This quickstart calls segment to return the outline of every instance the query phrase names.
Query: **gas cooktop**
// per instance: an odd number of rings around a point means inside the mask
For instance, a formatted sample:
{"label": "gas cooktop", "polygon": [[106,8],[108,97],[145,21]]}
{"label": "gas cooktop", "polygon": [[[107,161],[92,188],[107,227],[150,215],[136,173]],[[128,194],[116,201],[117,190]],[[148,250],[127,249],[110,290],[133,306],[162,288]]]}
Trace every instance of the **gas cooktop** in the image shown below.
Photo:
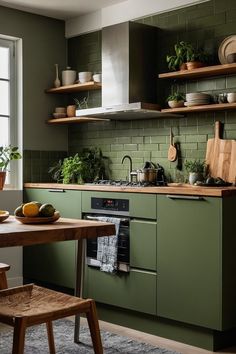
{"label": "gas cooktop", "polygon": [[162,181],[153,183],[147,182],[133,182],[135,181],[130,182],[125,180],[97,180],[91,183],[87,183],[88,186],[88,184],[91,185],[106,186],[123,187],[153,187],[166,185],[165,182]]}

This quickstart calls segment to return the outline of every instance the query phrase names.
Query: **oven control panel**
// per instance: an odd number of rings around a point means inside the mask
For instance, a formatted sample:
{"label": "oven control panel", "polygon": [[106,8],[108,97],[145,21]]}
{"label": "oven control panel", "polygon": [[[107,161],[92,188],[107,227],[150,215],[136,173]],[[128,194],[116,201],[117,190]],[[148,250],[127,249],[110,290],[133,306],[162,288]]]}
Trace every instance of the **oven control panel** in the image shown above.
{"label": "oven control panel", "polygon": [[105,211],[112,210],[110,211],[128,212],[129,210],[129,200],[125,199],[120,199],[102,198],[92,197],[91,200],[91,209],[96,210],[101,210]]}

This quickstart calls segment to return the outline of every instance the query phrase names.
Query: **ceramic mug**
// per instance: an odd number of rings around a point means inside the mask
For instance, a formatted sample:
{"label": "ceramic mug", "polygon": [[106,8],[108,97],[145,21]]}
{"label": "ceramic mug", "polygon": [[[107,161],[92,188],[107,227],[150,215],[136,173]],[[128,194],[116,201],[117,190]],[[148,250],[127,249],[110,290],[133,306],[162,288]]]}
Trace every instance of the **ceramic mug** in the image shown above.
{"label": "ceramic mug", "polygon": [[67,107],[67,116],[70,117],[75,117],[76,109],[76,105],[70,105],[68,106]]}
{"label": "ceramic mug", "polygon": [[227,93],[227,99],[228,103],[235,103],[236,101],[236,92],[231,92],[233,93]]}

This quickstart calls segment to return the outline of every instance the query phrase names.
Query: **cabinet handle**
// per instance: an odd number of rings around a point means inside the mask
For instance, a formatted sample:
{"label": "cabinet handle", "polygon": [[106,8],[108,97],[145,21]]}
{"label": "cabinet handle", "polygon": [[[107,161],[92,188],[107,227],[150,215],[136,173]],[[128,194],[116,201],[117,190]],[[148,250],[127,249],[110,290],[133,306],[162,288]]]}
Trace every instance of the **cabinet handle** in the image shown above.
{"label": "cabinet handle", "polygon": [[204,200],[204,198],[199,196],[194,196],[178,195],[167,195],[167,198],[171,199],[175,199],[190,200]]}
{"label": "cabinet handle", "polygon": [[48,192],[60,193],[64,193],[66,191],[63,189],[49,189]]}

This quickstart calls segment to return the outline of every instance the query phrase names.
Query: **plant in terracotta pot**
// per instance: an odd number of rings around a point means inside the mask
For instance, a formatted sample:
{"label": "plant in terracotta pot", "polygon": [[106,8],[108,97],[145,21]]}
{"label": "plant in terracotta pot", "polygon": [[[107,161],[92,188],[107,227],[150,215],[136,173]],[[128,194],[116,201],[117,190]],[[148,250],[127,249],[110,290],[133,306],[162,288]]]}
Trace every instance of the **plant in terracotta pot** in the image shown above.
{"label": "plant in terracotta pot", "polygon": [[21,158],[22,157],[18,150],[18,147],[14,147],[10,145],[8,146],[0,146],[0,190],[2,190],[4,186],[5,182],[6,175],[9,163],[13,160],[17,160]]}
{"label": "plant in terracotta pot", "polygon": [[198,181],[202,181],[204,179],[203,175],[205,171],[206,166],[205,161],[196,160],[190,161],[186,160],[185,162],[185,166],[186,170],[189,174],[189,182],[192,186],[193,185]]}
{"label": "plant in terracotta pot", "polygon": [[166,59],[168,66],[169,69],[174,71],[179,70],[183,70],[187,69],[186,64],[186,49],[185,42],[181,41],[182,42],[179,42],[174,45],[175,55],[168,55],[167,54]]}
{"label": "plant in terracotta pot", "polygon": [[188,70],[190,70],[201,67],[205,66],[209,59],[209,55],[202,50],[203,49],[196,50],[191,43],[186,43],[188,42],[185,43],[186,47],[186,65]]}
{"label": "plant in terracotta pot", "polygon": [[170,108],[176,108],[184,106],[184,103],[185,97],[183,93],[175,92],[174,93],[168,96],[166,100]]}

